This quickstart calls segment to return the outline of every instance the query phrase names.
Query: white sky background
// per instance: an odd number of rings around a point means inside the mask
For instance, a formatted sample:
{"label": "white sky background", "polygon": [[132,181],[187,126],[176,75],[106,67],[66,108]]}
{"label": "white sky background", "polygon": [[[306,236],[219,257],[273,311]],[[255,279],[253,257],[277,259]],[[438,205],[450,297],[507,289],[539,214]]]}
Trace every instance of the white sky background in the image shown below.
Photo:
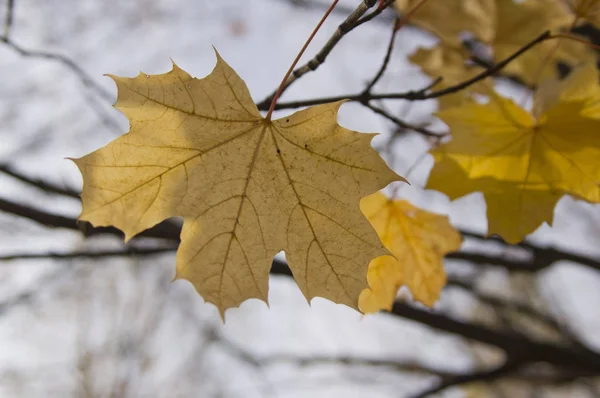
{"label": "white sky background", "polygon": [[[217,310],[198,296],[188,282],[169,283],[174,273],[174,253],[135,260],[10,262],[0,265],[0,397],[83,396],[83,390],[105,397],[116,383],[131,397],[262,396],[291,397],[326,397],[343,396],[402,397],[427,385],[428,380],[388,369],[330,365],[299,367],[292,362],[255,368],[219,344],[208,345],[206,329],[214,330],[257,357],[279,354],[302,356],[353,356],[411,361],[462,371],[474,365],[469,349],[458,340],[407,321],[380,315],[362,317],[348,308],[315,298],[310,308],[291,279],[271,277],[269,307],[253,299],[226,313],[227,324],[221,326]],[[12,39],[24,48],[68,55],[115,99],[117,89],[105,73],[132,77],[140,73],[164,73],[171,68],[170,58],[195,77],[206,76],[215,64],[213,45],[245,81],[257,102],[273,91],[323,12],[293,7],[285,0],[101,0],[16,0]],[[28,174],[78,188],[82,185],[78,170],[66,157],[79,157],[94,150],[127,131],[127,119],[82,84],[74,73],[55,61],[22,57],[0,44],[0,162],[10,162]],[[390,35],[390,24],[374,21],[347,35],[317,72],[305,76],[283,95],[282,101],[355,93],[361,90],[380,65]],[[591,344],[600,348],[598,308],[600,304],[600,276],[580,267],[567,264],[546,270],[537,282],[556,310],[567,315],[574,327]],[[0,213],[0,253],[63,251],[90,248],[118,248],[122,244],[112,237],[84,239],[76,232],[48,230]],[[543,226],[531,239],[539,243],[553,244],[575,252],[599,255],[600,208],[565,198],[558,206],[554,230]],[[442,194],[421,190],[433,161],[426,159],[411,176],[412,187],[404,187],[399,193],[421,207],[448,214],[455,225],[485,231],[485,209],[478,194],[450,203]],[[432,45],[434,40],[407,27],[399,34],[390,69],[375,90],[385,92],[419,89],[430,81],[404,58],[420,45]],[[73,217],[81,210],[78,201],[49,197],[0,175],[0,196]],[[359,131],[388,133],[393,126],[356,104],[342,106],[340,124]],[[402,175],[427,148],[421,137],[411,135],[397,144],[394,169]],[[430,101],[410,106],[405,102],[389,103],[397,114],[417,123],[429,119],[436,102]],[[313,55],[333,32],[344,16],[334,13],[319,32],[303,60]],[[471,303],[459,294],[443,294],[440,308],[463,308]],[[510,284],[505,273],[495,271],[486,279],[499,290]],[[340,5],[354,8],[359,0],[341,0]],[[23,303],[2,307],[20,297]],[[8,0],[0,0],[1,13]],[[445,128],[437,121],[434,128]]]}

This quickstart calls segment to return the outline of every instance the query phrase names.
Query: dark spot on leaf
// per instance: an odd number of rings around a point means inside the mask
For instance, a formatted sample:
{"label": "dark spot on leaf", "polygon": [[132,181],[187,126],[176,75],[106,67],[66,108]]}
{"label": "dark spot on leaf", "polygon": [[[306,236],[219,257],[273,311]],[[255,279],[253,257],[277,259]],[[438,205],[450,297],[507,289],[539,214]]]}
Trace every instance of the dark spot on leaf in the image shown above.
{"label": "dark spot on leaf", "polygon": [[289,122],[289,118],[285,120],[287,121],[285,122]]}
{"label": "dark spot on leaf", "polygon": [[279,148],[277,148],[277,153],[279,154],[281,152]]}

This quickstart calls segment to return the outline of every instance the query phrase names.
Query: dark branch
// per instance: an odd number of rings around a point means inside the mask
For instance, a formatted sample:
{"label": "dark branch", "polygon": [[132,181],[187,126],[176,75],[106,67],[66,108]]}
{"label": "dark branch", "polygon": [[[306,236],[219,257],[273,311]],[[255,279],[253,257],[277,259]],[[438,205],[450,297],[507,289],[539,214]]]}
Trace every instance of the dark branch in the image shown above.
{"label": "dark branch", "polygon": [[[514,259],[507,257],[476,253],[462,252],[449,253],[445,258],[449,259],[465,260],[475,264],[489,265],[503,267],[510,270],[525,272],[535,272],[546,268],[558,261],[569,261],[578,263],[593,269],[600,270],[600,261],[593,258],[563,251],[550,247],[538,247],[524,241],[520,246],[531,251],[530,259]],[[80,222],[73,218],[57,215],[0,198],[0,211],[26,218],[52,228],[63,228],[81,231],[84,235],[89,236],[100,234],[110,234],[123,237],[122,232],[112,227],[101,227],[95,228],[86,222]],[[151,237],[179,241],[180,227],[171,221],[167,220],[141,233],[139,237]],[[73,193],[71,191],[46,182],[43,182],[16,172],[9,167],[12,173],[18,175],[20,180],[38,188],[72,197]],[[491,238],[469,231],[459,231],[466,237],[484,240],[493,240],[503,244],[507,244],[499,238]]]}
{"label": "dark branch", "polygon": [[502,349],[510,359],[531,362],[547,362],[558,366],[596,374],[600,374],[600,354],[587,349],[577,349],[556,344],[552,344],[534,341],[522,335],[490,329],[484,326],[459,321],[444,315],[418,309],[403,303],[396,302],[393,307],[391,313],[429,326],[436,329],[461,336],[466,338]]}
{"label": "dark branch", "polygon": [[502,256],[495,256],[481,253],[459,252],[450,253],[445,257],[448,259],[464,260],[474,264],[487,265],[501,267],[512,271],[523,272],[537,272],[546,268],[558,261],[569,261],[581,264],[596,270],[600,270],[600,261],[596,259],[562,251],[556,249],[551,247],[533,247],[530,259],[518,259]]}
{"label": "dark branch", "polygon": [[54,184],[45,181],[41,179],[31,178],[24,174],[13,169],[10,165],[6,164],[0,164],[0,172],[10,176],[18,180],[48,193],[57,194],[73,198],[79,199],[79,195],[77,191],[68,188],[64,188]]}
{"label": "dark branch", "polygon": [[0,256],[0,261],[23,260],[51,259],[60,260],[80,258],[93,259],[103,259],[113,257],[121,257],[144,256],[173,252],[177,250],[177,247],[153,248],[140,248],[130,247],[128,248],[117,250],[91,251],[93,252],[81,251],[65,253],[54,253],[56,252],[34,254],[30,253],[16,254]]}
{"label": "dark branch", "polygon": [[[54,214],[16,203],[0,198],[0,211],[28,219],[50,228],[62,228],[80,231],[86,236],[91,236],[101,234],[107,234],[124,237],[123,233],[118,229],[111,227],[94,227],[90,224],[86,222],[80,222],[76,219]],[[166,221],[148,230],[142,232],[139,236],[165,239],[178,241],[179,237],[180,227]]]}
{"label": "dark branch", "polygon": [[286,362],[293,363],[299,366],[308,366],[328,364],[352,366],[361,366],[384,367],[391,368],[402,372],[421,373],[439,376],[443,378],[450,378],[459,376],[459,374],[446,370],[428,367],[415,362],[394,360],[376,359],[347,356],[307,356],[303,357],[284,354],[277,354],[257,359],[261,363],[268,365],[281,362]]}

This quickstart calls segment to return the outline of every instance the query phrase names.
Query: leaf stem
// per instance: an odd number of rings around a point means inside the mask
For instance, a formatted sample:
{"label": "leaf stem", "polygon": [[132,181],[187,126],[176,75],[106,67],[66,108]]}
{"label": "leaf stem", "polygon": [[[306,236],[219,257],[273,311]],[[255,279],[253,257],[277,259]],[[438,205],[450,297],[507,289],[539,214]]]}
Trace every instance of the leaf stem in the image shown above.
{"label": "leaf stem", "polygon": [[316,34],[335,7],[340,0],[334,0],[321,19],[307,40],[298,54],[290,67],[282,80],[279,87],[276,92],[271,102],[268,112],[266,116],[266,120],[270,120],[278,99],[282,92],[288,79],[305,51],[312,40]]}
{"label": "leaf stem", "polygon": [[600,50],[600,46],[593,43],[589,41],[573,35],[567,34],[556,34],[550,36],[550,39],[566,39],[576,41],[596,50]]}

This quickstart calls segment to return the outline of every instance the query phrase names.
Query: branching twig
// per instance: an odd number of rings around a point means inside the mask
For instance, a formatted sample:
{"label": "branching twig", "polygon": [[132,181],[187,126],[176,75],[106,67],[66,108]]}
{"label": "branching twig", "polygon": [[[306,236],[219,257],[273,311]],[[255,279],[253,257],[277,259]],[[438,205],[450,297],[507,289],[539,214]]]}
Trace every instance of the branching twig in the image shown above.
{"label": "branching twig", "polygon": [[[317,69],[326,59],[329,54],[337,44],[344,36],[355,28],[360,17],[364,15],[368,9],[375,5],[376,0],[363,0],[359,5],[336,30],[324,46],[312,59],[302,66],[295,69],[281,90],[281,94],[295,82],[299,78],[308,73]],[[258,104],[259,109],[268,109],[276,92],[274,92]],[[277,106],[275,109],[279,109]]]}
{"label": "branching twig", "polygon": [[551,38],[549,30],[522,47],[514,53],[500,62],[470,79],[443,89],[436,91],[430,92],[426,89],[415,90],[400,93],[378,94],[372,94],[366,97],[363,93],[357,94],[336,96],[306,100],[302,101],[282,102],[278,103],[276,109],[298,108],[300,107],[316,105],[344,100],[358,102],[362,102],[374,100],[384,100],[399,99],[413,101],[420,101],[438,98],[447,95],[456,93],[494,75],[508,64],[533,47],[542,42]]}
{"label": "branching twig", "polygon": [[389,40],[387,49],[382,63],[379,69],[373,78],[367,86],[364,91],[364,93],[370,93],[372,89],[379,81],[384,74],[389,64],[393,50],[398,30],[397,28],[400,20],[396,18],[392,26],[392,33]]}

